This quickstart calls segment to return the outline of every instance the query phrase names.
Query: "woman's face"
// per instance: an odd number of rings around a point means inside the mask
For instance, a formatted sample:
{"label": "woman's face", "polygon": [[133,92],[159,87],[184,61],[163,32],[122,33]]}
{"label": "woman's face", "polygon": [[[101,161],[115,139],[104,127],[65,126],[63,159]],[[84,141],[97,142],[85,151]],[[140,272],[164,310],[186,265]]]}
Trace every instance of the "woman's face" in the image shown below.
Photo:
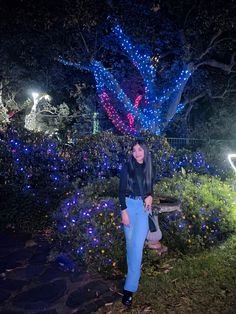
{"label": "woman's face", "polygon": [[133,156],[138,163],[142,164],[144,161],[144,151],[142,147],[138,144],[136,144],[133,148],[133,152],[132,150]]}

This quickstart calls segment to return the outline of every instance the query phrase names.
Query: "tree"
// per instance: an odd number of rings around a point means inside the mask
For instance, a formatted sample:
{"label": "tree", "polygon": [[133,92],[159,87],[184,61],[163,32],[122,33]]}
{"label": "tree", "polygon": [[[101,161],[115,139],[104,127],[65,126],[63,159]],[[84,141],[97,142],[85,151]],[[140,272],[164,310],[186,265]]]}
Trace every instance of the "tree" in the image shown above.
{"label": "tree", "polygon": [[[94,86],[93,77],[88,74],[61,66],[55,61],[58,55],[62,55],[72,62],[88,65],[92,59],[100,62],[106,70],[116,78],[120,86],[131,100],[133,105],[137,96],[142,95],[144,87],[142,75],[134,68],[128,57],[116,42],[114,35],[111,31],[111,23],[105,19],[109,16],[116,17],[127,36],[142,49],[148,48],[152,57],[152,63],[157,74],[158,88],[156,92],[161,94],[166,87],[174,85],[171,78],[178,77],[181,69],[186,67],[191,70],[192,74],[175,99],[166,109],[166,123],[175,115],[178,104],[181,103],[186,106],[180,121],[188,122],[188,118],[194,107],[204,99],[208,99],[221,95],[225,96],[233,91],[232,76],[235,71],[235,28],[234,5],[232,0],[225,3],[221,0],[217,0],[212,3],[200,1],[181,0],[177,2],[173,0],[161,1],[100,1],[95,6],[94,1],[61,1],[59,5],[55,7],[53,1],[40,0],[36,2],[28,1],[19,1],[16,7],[14,19],[6,19],[9,3],[5,4],[1,21],[1,33],[4,39],[1,56],[7,55],[10,62],[14,59],[15,63],[25,70],[25,75],[28,79],[32,77],[49,89],[54,90],[55,95],[69,95],[72,90],[76,91],[76,83],[83,80]],[[116,106],[118,114],[123,117],[128,113],[121,110]],[[114,100],[109,94],[112,105],[117,105]],[[144,97],[140,104],[142,108]],[[15,60],[12,52],[17,56]]]}
{"label": "tree", "polygon": [[[178,106],[181,101],[183,105],[187,105],[187,109],[182,119],[186,119],[194,106],[202,97],[214,98],[219,96],[214,95],[214,88],[212,80],[214,80],[214,71],[211,69],[218,69],[229,77],[224,80],[217,80],[217,87],[223,89],[227,84],[227,89],[223,90],[222,94],[232,93],[234,89],[230,83],[232,80],[232,75],[235,71],[235,43],[234,34],[230,33],[235,24],[234,16],[230,16],[230,8],[233,8],[233,2],[229,3],[225,6],[222,1],[217,1],[216,5],[203,4],[193,5],[187,1],[183,1],[176,6],[172,1],[167,1],[167,4],[159,5],[158,10],[152,9],[159,20],[164,21],[163,25],[154,21],[154,15],[148,11],[148,6],[134,5],[132,1],[113,3],[109,1],[112,8],[125,24],[126,30],[133,33],[135,37],[144,42],[139,45],[140,50],[144,49],[143,55],[147,54],[148,49],[147,42],[153,51],[157,51],[157,56],[153,54],[147,62],[135,59],[133,55],[137,51],[131,51],[129,44],[129,38],[122,34],[122,38],[119,37],[121,33],[119,26],[113,26],[113,37],[116,36],[123,47],[128,43],[125,50],[126,54],[132,61],[136,61],[136,66],[141,73],[147,90],[147,84],[152,85],[150,89],[150,95],[146,95],[147,102],[152,106],[152,102],[149,98],[154,97],[152,114],[162,116],[164,110],[165,118],[161,117],[165,128],[178,110]],[[155,107],[160,106],[160,98],[154,96],[162,95],[167,86],[171,84],[170,79],[174,78],[180,69],[180,67],[191,71],[192,77],[185,80],[172,98],[162,102],[162,113],[158,112]],[[111,82],[119,94],[124,91],[119,84],[113,75],[113,68],[108,72],[101,63],[95,65],[103,72],[103,80],[113,81]],[[152,84],[152,77],[148,77],[139,69],[143,66],[148,67],[151,73],[151,68],[154,66],[151,61],[155,61],[156,59],[161,61],[156,66],[156,70],[158,82],[158,92],[156,84]],[[152,36],[156,30],[155,28],[159,27],[156,38],[150,38],[150,35],[144,38],[143,31],[144,24],[146,29],[150,29],[150,24],[152,24]],[[135,116],[135,111],[132,112],[131,102],[126,93],[121,100],[124,103],[129,102],[128,108]],[[85,66],[79,62],[76,67],[95,71],[94,64]],[[111,117],[120,127],[121,122],[117,117],[116,110]],[[184,8],[180,15],[173,15],[173,8],[179,13],[180,9]],[[149,16],[149,20],[145,21],[145,17],[140,16],[141,8],[143,15]],[[123,12],[124,8],[133,14],[128,16]],[[137,16],[142,22],[137,25]],[[103,46],[105,48],[111,48],[111,45]],[[138,31],[141,24],[142,33]],[[153,118],[149,115],[148,117],[149,121]],[[141,84],[140,89],[144,88]],[[224,47],[226,42],[228,46]],[[102,94],[102,88],[99,92]],[[160,122],[159,116],[157,121]],[[135,45],[131,47],[135,49]],[[136,115],[139,119],[137,112]],[[143,115],[139,118],[142,119]]]}

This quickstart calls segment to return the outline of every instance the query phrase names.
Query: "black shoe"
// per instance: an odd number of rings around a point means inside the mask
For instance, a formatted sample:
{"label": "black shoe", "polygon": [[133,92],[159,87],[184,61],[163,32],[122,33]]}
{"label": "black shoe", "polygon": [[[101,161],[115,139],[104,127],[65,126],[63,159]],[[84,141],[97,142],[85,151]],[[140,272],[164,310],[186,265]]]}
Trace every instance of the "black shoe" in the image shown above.
{"label": "black shoe", "polygon": [[123,290],[123,292],[122,303],[126,306],[131,306],[132,304],[133,293],[129,291],[125,290]]}

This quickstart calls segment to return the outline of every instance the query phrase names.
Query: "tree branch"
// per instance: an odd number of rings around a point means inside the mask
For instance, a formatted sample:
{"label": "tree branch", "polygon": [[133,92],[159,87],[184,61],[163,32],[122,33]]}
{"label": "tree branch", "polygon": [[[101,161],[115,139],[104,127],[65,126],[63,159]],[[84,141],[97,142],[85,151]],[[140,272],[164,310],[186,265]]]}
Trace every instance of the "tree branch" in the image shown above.
{"label": "tree branch", "polygon": [[202,93],[190,99],[187,99],[183,101],[183,104],[186,105],[190,103],[192,103],[201,98],[205,96],[206,94],[207,93],[203,92]]}
{"label": "tree branch", "polygon": [[212,38],[207,48],[200,56],[197,60],[199,61],[200,60],[207,54],[209,53],[213,46],[214,41],[222,34],[222,32],[220,29]]}
{"label": "tree branch", "polygon": [[185,120],[186,120],[191,111],[194,104],[197,100],[203,98],[206,94],[207,93],[203,92],[202,93],[190,99],[188,99],[184,100],[183,104],[185,105],[189,104],[189,105],[185,114]]}
{"label": "tree branch", "polygon": [[195,8],[196,7],[196,3],[194,3],[194,4],[189,10],[186,15],[184,22],[184,28],[185,28],[187,21],[190,15]]}
{"label": "tree branch", "polygon": [[86,42],[82,33],[80,32],[79,32],[85,47],[87,51],[87,53],[91,54],[90,53],[90,52]]}
{"label": "tree branch", "polygon": [[230,61],[230,63],[228,64],[223,63],[213,59],[209,59],[201,62],[195,65],[195,69],[196,69],[203,65],[208,65],[213,67],[218,68],[228,73],[228,74],[231,73],[232,70],[236,63],[235,60],[236,50],[232,55]]}

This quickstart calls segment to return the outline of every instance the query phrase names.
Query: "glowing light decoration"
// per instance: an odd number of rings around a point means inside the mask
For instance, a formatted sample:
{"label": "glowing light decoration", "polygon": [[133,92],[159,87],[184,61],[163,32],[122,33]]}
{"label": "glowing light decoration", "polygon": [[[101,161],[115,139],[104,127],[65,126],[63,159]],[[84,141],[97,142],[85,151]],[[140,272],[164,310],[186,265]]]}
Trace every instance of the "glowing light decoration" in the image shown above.
{"label": "glowing light decoration", "polygon": [[142,120],[142,113],[136,110],[135,109],[132,102],[131,101],[120,87],[118,83],[111,73],[106,69],[104,68],[100,62],[94,60],[93,65],[96,67],[94,71],[95,81],[96,79],[96,86],[99,93],[105,86],[114,96],[116,96],[120,102],[124,105],[128,112],[130,112],[139,119]]}
{"label": "glowing light decoration", "polygon": [[[128,118],[130,128],[134,128],[134,120],[135,122],[134,116],[130,113],[127,114],[127,120]],[[137,96],[136,100],[135,98],[134,108],[137,109],[142,98],[142,95],[138,95],[140,96]]]}
{"label": "glowing light decoration", "polygon": [[134,107],[137,109],[139,105],[140,101],[141,101],[143,96],[141,95],[137,96],[137,98],[135,100]]}
{"label": "glowing light decoration", "polygon": [[[106,69],[101,63],[93,59],[89,65],[84,65],[67,61],[60,57],[59,61],[66,65],[72,66],[81,70],[85,70],[94,73],[97,91],[99,95],[106,91],[106,98],[99,96],[103,106],[109,114],[107,114],[117,128],[130,132],[133,128],[135,118],[142,129],[148,130],[155,134],[160,134],[171,120],[176,113],[181,111],[184,107],[180,102],[181,95],[191,73],[187,68],[183,69],[177,78],[173,82],[173,86],[162,90],[158,89],[156,69],[153,64],[153,57],[148,49],[140,45],[135,45],[124,33],[121,27],[117,23],[112,27],[112,31],[121,47],[138,70],[143,78],[145,94],[144,93],[145,107],[140,110],[138,107],[142,97],[141,95],[136,98],[134,102],[129,98],[120,86],[118,82],[108,69]],[[117,100],[116,106],[121,105],[126,111],[126,121],[122,122],[117,112],[108,99],[108,94],[112,94],[113,98]],[[156,57],[155,62],[160,61]]]}
{"label": "glowing light decoration", "polygon": [[109,118],[116,127],[121,133],[128,134],[136,134],[136,130],[133,127],[131,122],[130,126],[126,126],[124,122],[122,120],[119,115],[113,107],[113,106],[110,105],[110,101],[108,95],[105,93],[107,92],[102,92],[99,96],[101,100],[101,102],[103,106],[106,111]]}
{"label": "glowing light decoration", "polygon": [[229,154],[228,157],[229,162],[234,171],[236,172],[236,168],[232,160],[232,158],[236,158],[236,154]]}
{"label": "glowing light decoration", "polygon": [[40,101],[40,100],[44,98],[45,100],[50,101],[50,96],[46,94],[44,94],[40,97],[39,93],[33,92],[32,95],[33,101],[33,105],[29,114],[25,116],[25,128],[31,131],[37,131],[37,106]]}
{"label": "glowing light decoration", "polygon": [[129,57],[133,63],[138,69],[144,80],[145,88],[146,86],[145,94],[145,98],[149,104],[156,104],[155,85],[156,71],[153,65],[151,54],[148,50],[144,53],[140,54],[138,47],[134,45],[128,37],[123,32],[120,26],[117,24],[111,29],[116,36],[122,48],[126,53]]}
{"label": "glowing light decoration", "polygon": [[132,114],[130,113],[127,114],[127,120],[128,118],[130,128],[134,128],[134,118]]}

